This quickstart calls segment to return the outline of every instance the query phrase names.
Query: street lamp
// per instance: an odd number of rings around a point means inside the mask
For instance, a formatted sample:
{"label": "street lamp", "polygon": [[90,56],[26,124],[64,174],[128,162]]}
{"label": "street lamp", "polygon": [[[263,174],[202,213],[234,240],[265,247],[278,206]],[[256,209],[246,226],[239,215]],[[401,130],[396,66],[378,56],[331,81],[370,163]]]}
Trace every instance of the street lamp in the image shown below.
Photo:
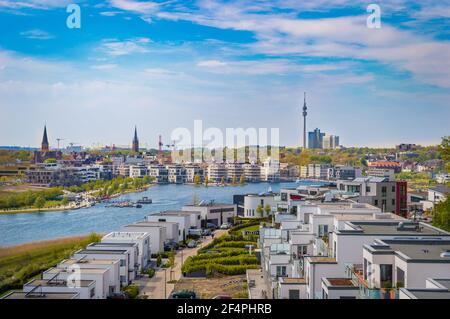
{"label": "street lamp", "polygon": [[167,268],[165,268],[164,271],[165,274],[164,279],[165,279],[164,292],[165,292],[164,299],[167,299],[167,277],[166,272],[167,274]]}

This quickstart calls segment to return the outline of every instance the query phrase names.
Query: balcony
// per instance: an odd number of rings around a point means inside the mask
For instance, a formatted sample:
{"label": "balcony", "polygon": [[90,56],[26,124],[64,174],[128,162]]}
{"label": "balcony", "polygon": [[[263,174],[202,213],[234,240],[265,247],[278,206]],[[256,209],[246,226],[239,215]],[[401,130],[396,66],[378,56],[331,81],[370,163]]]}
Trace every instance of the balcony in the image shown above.
{"label": "balcony", "polygon": [[369,285],[366,279],[364,279],[363,268],[362,264],[346,264],[346,273],[348,277],[353,281],[354,285],[359,287],[359,299],[399,299],[399,289],[395,288],[369,288]]}

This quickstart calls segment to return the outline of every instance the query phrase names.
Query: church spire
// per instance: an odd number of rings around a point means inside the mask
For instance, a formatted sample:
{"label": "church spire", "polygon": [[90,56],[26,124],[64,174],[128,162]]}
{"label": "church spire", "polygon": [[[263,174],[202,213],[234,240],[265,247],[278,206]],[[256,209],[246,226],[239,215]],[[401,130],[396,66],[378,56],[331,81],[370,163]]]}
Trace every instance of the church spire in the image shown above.
{"label": "church spire", "polygon": [[44,152],[48,152],[49,150],[49,144],[47,135],[46,124],[44,127],[43,139],[42,140],[41,147],[41,151]]}
{"label": "church spire", "polygon": [[137,128],[135,125],[134,137],[132,143],[132,151],[137,152],[135,153],[139,152],[139,142],[137,134]]}

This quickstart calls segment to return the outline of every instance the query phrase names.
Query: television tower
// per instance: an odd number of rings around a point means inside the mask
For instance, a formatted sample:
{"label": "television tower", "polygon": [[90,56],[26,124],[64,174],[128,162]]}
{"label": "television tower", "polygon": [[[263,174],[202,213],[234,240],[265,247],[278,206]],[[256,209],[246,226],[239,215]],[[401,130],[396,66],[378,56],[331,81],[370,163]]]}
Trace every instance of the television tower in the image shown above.
{"label": "television tower", "polygon": [[307,148],[306,139],[306,121],[307,113],[306,96],[306,92],[304,92],[304,97],[303,114],[302,112],[304,122],[303,125],[303,148],[305,149]]}

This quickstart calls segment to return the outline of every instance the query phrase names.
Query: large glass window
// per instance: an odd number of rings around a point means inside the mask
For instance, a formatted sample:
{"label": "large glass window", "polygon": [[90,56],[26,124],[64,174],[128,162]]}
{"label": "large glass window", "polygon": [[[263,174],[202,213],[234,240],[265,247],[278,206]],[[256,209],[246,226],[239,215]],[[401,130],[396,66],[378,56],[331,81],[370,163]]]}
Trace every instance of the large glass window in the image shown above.
{"label": "large glass window", "polygon": [[380,283],[382,288],[388,288],[392,287],[392,265],[388,264],[381,264],[380,267]]}

